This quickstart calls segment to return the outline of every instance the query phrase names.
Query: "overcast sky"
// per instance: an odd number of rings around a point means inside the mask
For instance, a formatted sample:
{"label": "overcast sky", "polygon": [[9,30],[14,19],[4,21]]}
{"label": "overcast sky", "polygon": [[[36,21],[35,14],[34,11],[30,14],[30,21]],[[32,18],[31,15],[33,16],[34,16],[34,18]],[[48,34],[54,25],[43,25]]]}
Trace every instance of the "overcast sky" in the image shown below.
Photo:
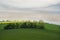
{"label": "overcast sky", "polygon": [[[2,20],[6,19],[7,20],[14,20],[18,19],[16,20],[21,19],[28,19],[31,20],[29,19],[36,20],[40,20],[40,18],[44,20],[50,20],[48,21],[58,22],[56,23],[60,24],[60,5],[60,0],[0,0],[0,19]],[[29,9],[32,10],[30,9],[37,11],[35,10],[44,12],[43,14],[39,12],[34,12],[28,11]],[[47,14],[50,13],[54,13],[52,12],[56,13],[56,14]],[[46,11],[48,13],[46,14],[45,13]],[[23,11],[21,10],[22,8],[23,10]],[[25,9],[27,11],[24,11]],[[18,11],[18,15],[17,13]],[[57,13],[59,13],[58,15]],[[27,10],[27,8],[28,8],[28,9]],[[14,14],[11,14],[12,13]],[[22,13],[23,13],[23,14],[22,15]],[[25,15],[25,13],[26,13],[26,14]]]}
{"label": "overcast sky", "polygon": [[29,8],[42,7],[47,7],[54,4],[60,3],[60,0],[0,0],[0,9],[8,9],[21,8]]}

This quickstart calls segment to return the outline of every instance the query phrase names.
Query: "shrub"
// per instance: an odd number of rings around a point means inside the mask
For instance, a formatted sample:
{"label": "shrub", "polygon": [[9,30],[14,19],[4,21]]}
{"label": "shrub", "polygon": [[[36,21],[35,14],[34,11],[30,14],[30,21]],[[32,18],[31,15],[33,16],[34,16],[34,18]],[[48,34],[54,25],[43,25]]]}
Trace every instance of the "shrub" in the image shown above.
{"label": "shrub", "polygon": [[39,27],[40,29],[44,29],[44,23],[41,19],[39,22]]}
{"label": "shrub", "polygon": [[13,29],[24,28],[33,28],[44,29],[44,23],[41,19],[39,22],[35,21],[31,22],[30,21],[22,22],[13,23],[9,23],[8,25],[3,28],[6,29]]}
{"label": "shrub", "polygon": [[22,23],[21,28],[36,28],[36,24],[32,22],[28,22],[30,21]]}
{"label": "shrub", "polygon": [[3,28],[6,29],[15,29],[16,28],[15,25],[16,24],[10,23],[8,25]]}
{"label": "shrub", "polygon": [[24,22],[23,24],[22,22],[21,28],[27,28],[26,22]]}

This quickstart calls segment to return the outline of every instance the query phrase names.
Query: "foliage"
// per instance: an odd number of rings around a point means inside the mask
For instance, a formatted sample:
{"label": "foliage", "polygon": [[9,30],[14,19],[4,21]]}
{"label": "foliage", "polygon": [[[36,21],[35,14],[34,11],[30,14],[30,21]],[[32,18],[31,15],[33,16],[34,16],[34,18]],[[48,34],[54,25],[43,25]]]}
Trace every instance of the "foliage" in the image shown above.
{"label": "foliage", "polygon": [[42,21],[36,22],[38,21],[32,21],[34,22],[28,21],[24,21],[26,22],[20,22],[12,23],[8,23],[7,27],[6,25],[4,29],[12,29],[23,28],[33,28],[44,29],[44,22]]}

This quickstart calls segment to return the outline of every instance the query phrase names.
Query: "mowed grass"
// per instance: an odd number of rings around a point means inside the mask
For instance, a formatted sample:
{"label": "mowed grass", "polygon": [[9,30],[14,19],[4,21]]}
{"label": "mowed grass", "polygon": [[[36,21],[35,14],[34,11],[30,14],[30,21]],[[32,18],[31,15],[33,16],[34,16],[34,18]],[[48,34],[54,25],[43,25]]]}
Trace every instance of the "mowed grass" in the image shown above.
{"label": "mowed grass", "polygon": [[0,40],[60,40],[60,32],[58,32],[47,30],[35,29],[13,29],[11,30],[2,30],[0,33]]}
{"label": "mowed grass", "polygon": [[22,29],[24,28],[17,29],[5,30],[4,31],[4,26],[8,25],[6,24],[0,24],[0,40],[60,40],[60,26],[51,24],[45,24],[45,29],[34,29],[28,28]]}
{"label": "mowed grass", "polygon": [[46,23],[45,25],[45,29],[49,30],[53,30],[60,31],[60,25],[50,24]]}

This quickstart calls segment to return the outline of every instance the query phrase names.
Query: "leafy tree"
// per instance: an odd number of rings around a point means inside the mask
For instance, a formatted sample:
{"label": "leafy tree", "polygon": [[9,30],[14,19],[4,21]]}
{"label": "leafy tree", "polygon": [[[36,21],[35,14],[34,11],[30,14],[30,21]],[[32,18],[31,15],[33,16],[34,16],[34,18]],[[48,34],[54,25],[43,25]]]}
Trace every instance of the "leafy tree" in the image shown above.
{"label": "leafy tree", "polygon": [[40,28],[40,29],[44,29],[44,22],[45,21],[41,20],[39,22],[40,26],[39,24]]}
{"label": "leafy tree", "polygon": [[3,28],[6,29],[15,29],[16,28],[15,25],[16,24],[10,23],[5,27]]}

